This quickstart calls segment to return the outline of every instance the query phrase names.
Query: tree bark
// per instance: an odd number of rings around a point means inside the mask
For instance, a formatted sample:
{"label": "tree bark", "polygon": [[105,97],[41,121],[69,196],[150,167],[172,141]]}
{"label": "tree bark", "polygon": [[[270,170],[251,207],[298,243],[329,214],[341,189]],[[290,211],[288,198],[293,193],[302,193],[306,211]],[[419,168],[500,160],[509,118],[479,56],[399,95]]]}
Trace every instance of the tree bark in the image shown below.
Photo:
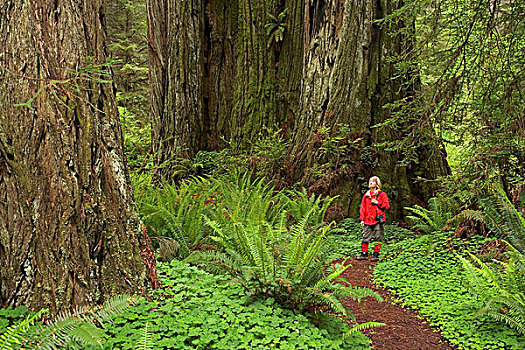
{"label": "tree bark", "polygon": [[[150,58],[150,95],[152,127],[152,146],[157,166],[169,160],[174,156],[190,157],[195,155],[195,150],[205,148],[206,143],[207,127],[204,99],[204,55],[203,51],[204,21],[204,5],[202,0],[176,1],[172,0],[152,1],[147,0],[148,22],[148,35]],[[168,166],[165,171],[170,171]]]}
{"label": "tree bark", "polygon": [[[150,68],[152,131],[153,149],[157,166],[174,156],[193,157],[198,151],[216,149],[226,143],[237,149],[246,149],[248,141],[259,135],[265,126],[280,125],[277,111],[276,68],[275,52],[267,46],[268,39],[263,28],[270,20],[268,13],[276,13],[275,1],[259,0],[226,1],[222,0],[160,1],[148,0],[148,36],[150,44]],[[163,169],[164,176],[169,176],[169,166]]]}
{"label": "tree bark", "polygon": [[[122,135],[116,107],[114,85],[106,80],[111,77],[111,70],[105,65],[107,54],[105,44],[104,19],[104,5],[102,0],[79,1],[61,0],[49,1],[7,0],[0,5],[0,94],[0,266],[0,305],[4,307],[25,304],[34,309],[44,307],[54,312],[103,301],[107,296],[119,293],[135,293],[145,286],[146,275],[155,280],[154,261],[134,206],[133,194],[130,187],[123,148]],[[147,272],[143,260],[149,262]]]}

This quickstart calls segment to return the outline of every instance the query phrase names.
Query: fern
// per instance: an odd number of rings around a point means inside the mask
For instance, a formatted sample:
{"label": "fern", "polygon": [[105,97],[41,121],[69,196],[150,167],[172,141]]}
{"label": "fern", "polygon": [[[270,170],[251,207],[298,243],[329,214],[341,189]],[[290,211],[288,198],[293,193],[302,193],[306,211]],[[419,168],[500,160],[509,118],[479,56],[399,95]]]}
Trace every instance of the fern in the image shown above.
{"label": "fern", "polygon": [[333,292],[340,298],[350,298],[357,301],[358,303],[362,303],[362,299],[369,297],[374,298],[380,302],[384,301],[384,300],[379,293],[371,289],[352,286],[351,285],[347,287],[340,284],[335,284],[336,288],[333,288]]}
{"label": "fern", "polygon": [[366,297],[372,297],[380,301],[384,301],[380,294],[368,288],[361,288],[353,286],[345,286],[339,283],[334,283],[336,280],[340,282],[343,281],[348,282],[339,277],[350,265],[344,266],[344,264],[335,269],[331,274],[317,282],[315,286],[311,288],[311,292],[318,297],[318,301],[322,302],[329,306],[333,310],[339,312],[346,316],[350,316],[354,318],[342,304],[341,299],[346,298],[350,298],[356,301],[361,304],[362,299]]}
{"label": "fern", "polygon": [[332,272],[327,276],[323,278],[318,281],[317,282],[312,289],[315,290],[325,290],[328,285],[330,284],[344,272],[349,268],[352,266],[348,265],[345,266],[343,261],[343,263],[336,267],[333,272]]}
{"label": "fern", "polygon": [[311,208],[295,225],[288,229],[286,225],[286,212],[281,212],[280,219],[273,224],[267,221],[251,222],[238,222],[232,219],[223,224],[205,217],[205,221],[212,231],[210,238],[218,244],[217,251],[195,252],[186,259],[187,262],[200,263],[213,272],[228,273],[234,276],[234,280],[238,282],[252,294],[275,298],[282,306],[302,310],[306,305],[323,304],[345,315],[350,315],[341,302],[341,298],[353,298],[360,301],[367,295],[381,300],[380,296],[372,290],[344,286],[339,283],[341,274],[350,266],[339,265],[334,268],[331,264],[322,263],[330,251],[326,234],[331,225],[324,225],[320,223],[313,229],[309,224],[312,215],[316,213],[316,208]]}
{"label": "fern", "polygon": [[308,195],[306,188],[302,187],[301,191],[293,190],[284,191],[282,194],[282,199],[285,203],[286,209],[295,222],[299,222],[302,218],[308,214],[310,218],[308,222],[309,224],[314,226],[320,223],[324,220],[327,211],[331,204],[337,197],[328,197],[322,198],[321,195],[317,196],[314,194]]}
{"label": "fern", "polygon": [[153,348],[153,342],[152,342],[150,334],[148,332],[148,327],[149,323],[147,321],[146,323],[143,330],[143,331],[139,340],[135,348],[137,350],[152,350]]}
{"label": "fern", "polygon": [[[212,209],[216,205],[213,197],[217,183],[208,179],[196,177],[187,180],[181,181],[176,186],[164,181],[159,189],[145,188],[147,192],[137,196],[137,205],[143,221],[153,236],[167,237],[175,240],[178,247],[175,252],[178,256],[183,258],[188,256],[193,248],[204,241],[207,233],[205,224],[203,220],[204,215],[211,215]],[[171,248],[175,247],[172,243]]]}
{"label": "fern", "polygon": [[[348,311],[347,307],[343,305],[341,301],[337,296],[332,293],[327,293],[329,292],[322,293],[314,292],[313,295],[317,296],[317,302],[319,302],[323,303],[328,306],[333,310],[340,313],[345,316],[350,316],[350,313]],[[355,315],[351,315],[352,319],[355,319]]]}
{"label": "fern", "polygon": [[343,339],[354,334],[361,331],[373,328],[385,326],[387,325],[385,323],[373,322],[364,322],[366,323],[359,324],[354,326],[347,332],[343,335]]}
{"label": "fern", "polygon": [[104,305],[94,308],[80,308],[73,312],[63,312],[56,316],[54,322],[46,325],[31,326],[42,314],[49,312],[46,310],[41,310],[36,314],[27,318],[18,325],[9,327],[7,331],[0,336],[0,349],[15,349],[21,347],[28,349],[39,349],[48,350],[65,348],[76,349],[83,349],[88,346],[101,347],[105,334],[99,327],[103,327],[105,322],[111,322],[114,317],[122,313],[135,299],[128,296],[118,296],[108,300]]}
{"label": "fern", "polygon": [[181,244],[176,240],[172,238],[168,237],[149,237],[158,243],[159,249],[159,255],[161,260],[166,261],[170,260],[173,258],[177,257],[179,253],[181,248]]}
{"label": "fern", "polygon": [[473,210],[467,209],[469,210],[464,210],[459,213],[448,220],[447,221],[445,229],[449,230],[450,229],[457,226],[461,219],[466,219],[469,221],[474,222],[478,222],[484,224],[486,223],[485,216],[485,214],[481,211],[477,210]]}
{"label": "fern", "polygon": [[[141,299],[138,297],[133,297],[126,295],[122,295],[118,296],[115,296],[109,299],[101,306],[92,309],[87,312],[84,312],[78,315],[88,322],[93,323],[96,321],[100,322],[100,326],[103,326],[103,322],[112,322],[114,318],[123,313],[129,307],[136,304]],[[77,314],[73,315],[77,317]]]}
{"label": "fern", "polygon": [[434,197],[429,199],[429,209],[426,209],[418,205],[411,207],[405,207],[405,209],[415,214],[416,215],[407,215],[408,219],[414,222],[414,228],[422,231],[428,234],[441,231],[446,227],[449,220],[453,218],[453,214],[447,207],[440,198]]}
{"label": "fern", "polygon": [[508,262],[495,262],[495,265],[491,266],[483,262],[472,254],[469,253],[469,259],[463,257],[459,257],[466,272],[466,279],[471,291],[483,301],[484,305],[481,309],[479,309],[475,316],[487,315],[499,322],[505,323],[525,336],[525,255],[513,247],[512,245],[508,244],[509,250],[507,254],[509,259]]}
{"label": "fern", "polygon": [[266,24],[265,25],[266,31],[268,38],[267,46],[270,47],[273,42],[278,43],[283,41],[283,36],[285,32],[287,25],[283,22],[286,17],[288,13],[288,8],[286,8],[276,16],[269,14],[268,15],[272,21]]}
{"label": "fern", "polygon": [[[275,187],[269,183],[266,183],[264,178],[253,178],[252,172],[243,172],[235,171],[230,174],[221,177],[215,180],[217,188],[218,205],[215,220],[223,225],[227,225],[232,222],[252,223],[257,224],[265,221],[273,225],[279,220],[279,215],[284,204],[280,199],[281,194],[279,192],[275,193]],[[221,215],[226,212],[229,215]]]}
{"label": "fern", "polygon": [[488,197],[481,200],[482,205],[486,218],[486,222],[490,229],[498,235],[498,237],[503,238],[509,241],[513,247],[523,253],[525,252],[525,220],[516,209],[510,201],[503,190],[499,189],[496,195]]}
{"label": "fern", "polygon": [[85,321],[80,318],[71,315],[62,317],[50,325],[37,327],[32,335],[31,345],[30,348],[35,349],[45,349],[43,350],[63,348],[68,346],[75,349],[82,349],[87,345],[101,347],[104,332],[93,324]]}
{"label": "fern", "polygon": [[24,336],[30,326],[34,323],[36,319],[40,318],[43,314],[48,313],[48,309],[42,309],[37,313],[31,316],[26,317],[23,321],[18,324],[8,327],[4,333],[0,335],[0,350],[11,350],[17,348],[22,345],[25,340]]}

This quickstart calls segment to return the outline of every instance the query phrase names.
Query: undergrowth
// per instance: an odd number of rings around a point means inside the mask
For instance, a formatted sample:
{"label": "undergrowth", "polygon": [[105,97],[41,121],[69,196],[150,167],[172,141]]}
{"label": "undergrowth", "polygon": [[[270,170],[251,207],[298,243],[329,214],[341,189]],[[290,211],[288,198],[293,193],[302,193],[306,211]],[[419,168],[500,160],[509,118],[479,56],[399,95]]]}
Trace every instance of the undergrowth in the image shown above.
{"label": "undergrowth", "polygon": [[258,301],[248,297],[241,286],[231,283],[231,278],[218,275],[212,275],[173,259],[170,263],[159,263],[159,270],[163,283],[163,289],[155,291],[153,299],[130,309],[117,319],[107,330],[108,337],[104,349],[134,349],[136,344],[144,341],[144,328],[147,323],[148,340],[154,349],[307,349],[368,349],[369,339],[359,333],[355,333],[343,339],[341,335],[351,328],[340,321],[332,320],[321,328],[315,327],[306,316],[295,314],[291,311],[280,308],[271,298],[263,301]]}
{"label": "undergrowth", "polygon": [[115,317],[123,312],[128,307],[138,303],[138,298],[126,296],[117,296],[108,300],[101,306],[77,308],[74,312],[64,311],[50,318],[46,316],[50,310],[42,309],[37,312],[29,312],[25,306],[21,306],[14,309],[1,309],[0,313],[4,318],[0,325],[0,350],[35,349],[53,350],[58,349],[84,349],[92,347],[101,348],[106,336],[104,329]]}
{"label": "undergrowth", "polygon": [[472,251],[490,239],[483,237],[474,238],[467,242],[450,238],[449,232],[418,236],[414,239],[408,239],[386,246],[383,252],[383,261],[375,267],[374,280],[392,290],[399,298],[399,302],[409,307],[419,310],[420,315],[441,330],[441,334],[452,344],[459,349],[513,349],[525,349],[525,338],[512,329],[501,324],[495,323],[487,316],[475,317],[476,311],[483,307],[483,302],[476,299],[465,282],[465,273],[457,256],[453,249],[457,251]]}

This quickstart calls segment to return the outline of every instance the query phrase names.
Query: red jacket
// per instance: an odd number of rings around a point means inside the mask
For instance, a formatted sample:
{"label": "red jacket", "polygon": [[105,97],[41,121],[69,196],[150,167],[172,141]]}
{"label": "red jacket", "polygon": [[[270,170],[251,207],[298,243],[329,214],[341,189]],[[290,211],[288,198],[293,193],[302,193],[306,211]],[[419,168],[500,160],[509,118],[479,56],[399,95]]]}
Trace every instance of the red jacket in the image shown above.
{"label": "red jacket", "polygon": [[[365,225],[373,225],[379,222],[376,218],[378,215],[383,215],[383,217],[386,221],[385,214],[385,210],[389,210],[390,206],[387,195],[386,193],[380,190],[374,196],[368,197],[367,196],[370,192],[369,190],[363,197],[361,206],[360,211],[360,221],[364,221]],[[372,201],[373,198],[377,199],[378,203],[377,205],[373,204]]]}

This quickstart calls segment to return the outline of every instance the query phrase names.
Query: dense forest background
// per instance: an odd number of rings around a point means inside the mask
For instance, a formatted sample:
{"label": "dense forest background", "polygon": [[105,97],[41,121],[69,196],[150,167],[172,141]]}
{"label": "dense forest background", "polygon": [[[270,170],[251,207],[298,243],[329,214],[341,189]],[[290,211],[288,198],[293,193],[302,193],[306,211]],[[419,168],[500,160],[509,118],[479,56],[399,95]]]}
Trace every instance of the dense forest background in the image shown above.
{"label": "dense forest background", "polygon": [[[377,322],[354,322],[345,299],[382,298],[375,290],[337,284],[352,268],[342,260],[360,253],[359,207],[370,177],[379,175],[392,206],[387,213],[387,239],[373,277],[430,320],[452,347],[464,349],[520,349],[525,331],[525,95],[525,3],[517,0],[462,1],[448,0],[238,0],[168,0],[22,1],[5,0],[0,6],[0,271],[0,332],[0,349],[55,346],[125,348],[133,347],[125,332],[148,348],[208,348],[309,347],[303,339],[294,338],[299,323],[310,341],[326,348],[368,348],[368,342],[359,330],[382,326]],[[230,320],[254,312],[273,313],[282,307],[284,312],[270,321],[282,325],[283,333],[229,334]],[[199,295],[212,301],[203,306],[209,313],[232,307],[235,315],[217,317],[229,325],[205,330],[206,339],[187,331],[193,322],[203,328],[207,322],[198,316]],[[175,330],[166,325],[175,309],[183,328]],[[350,317],[344,326],[325,315],[332,311]],[[148,334],[150,309],[163,313]],[[105,333],[96,333],[111,318],[117,319]],[[140,320],[126,331],[118,327],[133,319]],[[220,286],[224,293],[219,296],[205,284]],[[56,320],[59,311],[74,312]],[[116,296],[141,294],[147,299]],[[162,341],[162,331],[174,333]],[[208,281],[196,287],[195,280]]]}
{"label": "dense forest background", "polygon": [[[411,188],[426,180],[433,181],[440,176],[441,183],[430,188],[451,189],[451,194],[467,196],[471,187],[490,187],[497,182],[516,202],[523,175],[523,103],[520,81],[522,76],[521,5],[511,1],[479,4],[423,1],[382,3],[366,9],[371,16],[367,25],[375,29],[374,35],[383,35],[380,39],[366,38],[368,44],[377,45],[396,40],[406,46],[391,49],[384,57],[368,59],[381,61],[382,66],[374,72],[369,66],[368,81],[363,89],[372,90],[376,74],[385,74],[383,85],[396,81],[403,83],[395,87],[405,95],[390,94],[388,101],[376,101],[362,114],[388,115],[365,127],[365,123],[344,114],[356,112],[337,109],[351,104],[352,95],[333,106],[329,96],[316,97],[313,91],[308,97],[312,105],[317,104],[317,117],[310,122],[294,117],[299,113],[298,101],[285,96],[298,95],[306,82],[299,82],[292,88],[283,88],[281,84],[292,84],[288,69],[305,70],[303,56],[296,62],[283,56],[292,54],[295,47],[285,50],[285,36],[291,41],[305,39],[294,22],[291,4],[264,3],[261,16],[258,50],[273,57],[260,58],[273,62],[262,73],[265,86],[255,80],[251,87],[268,106],[253,102],[251,97],[243,96],[250,118],[260,118],[257,123],[240,119],[238,132],[205,130],[199,143],[186,142],[161,155],[161,146],[148,146],[159,141],[149,128],[157,121],[165,124],[163,113],[182,113],[180,108],[159,112],[158,107],[149,108],[147,80],[148,37],[145,4],[139,1],[109,4],[119,11],[108,10],[108,37],[112,54],[122,60],[115,71],[115,81],[119,89],[118,97],[130,166],[135,169],[162,165],[171,178],[197,172],[193,168],[211,152],[244,155],[246,164],[271,177],[282,186],[291,185],[298,181],[312,192],[333,195],[357,194],[361,192],[343,188],[351,182],[360,190],[371,173],[385,175],[388,188],[396,189],[401,179],[383,168],[411,173]],[[219,45],[222,33],[210,26],[217,22],[232,32],[242,28],[228,28],[239,4],[229,6],[222,2],[211,2],[196,10],[203,28],[196,28],[194,45]],[[327,14],[338,6],[319,2],[305,5],[321,22],[312,26],[326,26],[338,30],[336,19]],[[215,52],[208,47],[193,68],[208,69],[208,80],[213,78],[209,62],[236,53],[225,51]],[[330,76],[335,68],[331,68],[313,89],[341,92],[337,84],[353,84],[346,76],[341,83]],[[338,61],[348,48],[335,47],[311,54],[310,60],[332,59]],[[418,187],[406,204],[427,200],[430,194]],[[242,68],[233,67],[230,76],[240,76],[250,65],[245,62],[232,62]],[[312,157],[307,170],[298,171],[295,158]],[[222,128],[220,117],[209,117],[207,128]],[[358,27],[350,26],[343,34],[359,40]],[[439,159],[430,164],[424,164],[429,149],[437,153]],[[230,112],[239,105],[238,96],[228,96]],[[343,206],[344,216],[355,215],[356,206]],[[352,66],[336,66],[344,76],[351,75]],[[181,143],[172,134],[163,138],[164,143]],[[234,86],[226,91],[214,90],[217,95],[235,94]],[[297,136],[304,128],[301,123],[306,123],[312,134]],[[213,18],[219,6],[225,17]],[[470,201],[463,197],[457,198],[460,205]],[[159,31],[169,42],[168,31]],[[211,99],[209,95],[199,95],[203,101]],[[340,21],[344,13],[333,13]],[[377,91],[375,98],[388,93]],[[324,32],[317,36],[328,41]],[[182,153],[192,157],[178,158]],[[185,159],[196,160],[193,165]],[[306,21],[316,22],[307,16]]]}

